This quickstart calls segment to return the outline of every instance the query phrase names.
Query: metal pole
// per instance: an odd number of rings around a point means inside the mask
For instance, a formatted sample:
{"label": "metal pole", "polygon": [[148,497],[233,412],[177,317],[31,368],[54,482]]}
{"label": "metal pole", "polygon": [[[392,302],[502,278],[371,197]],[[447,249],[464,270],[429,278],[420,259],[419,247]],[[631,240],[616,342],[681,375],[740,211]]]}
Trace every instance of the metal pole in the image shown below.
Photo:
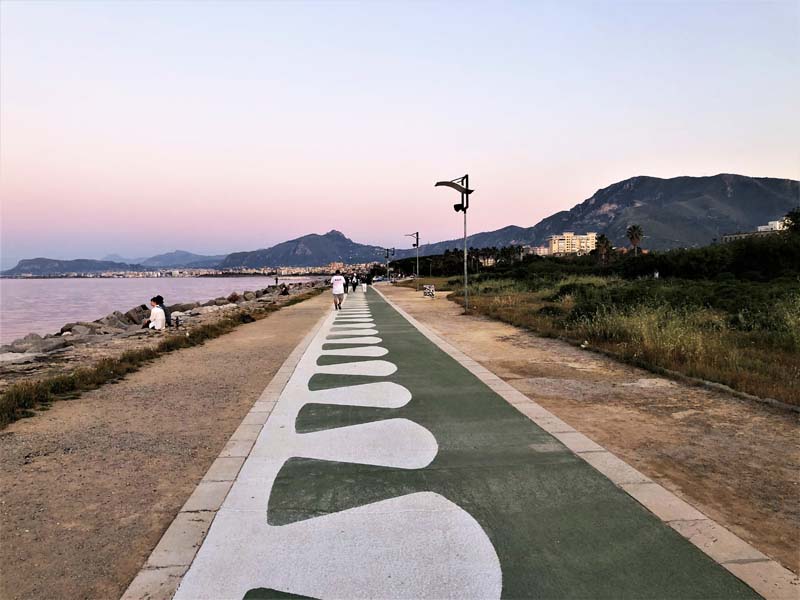
{"label": "metal pole", "polygon": [[416,290],[419,291],[419,280],[420,276],[419,261],[419,232],[417,232],[416,237]]}
{"label": "metal pole", "polygon": [[467,246],[467,213],[464,209],[464,284],[465,306],[465,312],[469,311],[468,283],[468,274],[467,261],[468,257]]}

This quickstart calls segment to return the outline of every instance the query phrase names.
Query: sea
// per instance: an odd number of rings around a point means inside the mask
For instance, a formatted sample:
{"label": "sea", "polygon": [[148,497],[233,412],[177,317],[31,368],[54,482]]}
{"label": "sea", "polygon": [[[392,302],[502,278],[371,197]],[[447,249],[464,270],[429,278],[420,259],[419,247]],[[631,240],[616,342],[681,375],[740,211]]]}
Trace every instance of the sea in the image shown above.
{"label": "sea", "polygon": [[[80,321],[92,321],[117,310],[124,312],[140,304],[149,304],[149,299],[157,294],[163,296],[167,305],[182,302],[204,301],[236,292],[252,291],[276,284],[273,276],[255,277],[142,278],[60,278],[38,279],[0,279],[0,344],[7,344],[32,332],[41,335],[58,332],[65,323]],[[319,277],[279,277],[279,283],[299,283],[323,278]]]}

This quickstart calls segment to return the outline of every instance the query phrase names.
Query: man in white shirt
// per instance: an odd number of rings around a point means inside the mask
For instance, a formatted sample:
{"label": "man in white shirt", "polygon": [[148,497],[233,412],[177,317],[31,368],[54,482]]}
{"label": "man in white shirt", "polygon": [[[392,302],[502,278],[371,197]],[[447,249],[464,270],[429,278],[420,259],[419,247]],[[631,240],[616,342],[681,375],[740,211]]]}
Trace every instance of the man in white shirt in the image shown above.
{"label": "man in white shirt", "polygon": [[166,323],[166,316],[164,310],[159,306],[158,299],[155,297],[150,300],[151,308],[151,313],[149,318],[146,322],[150,329],[159,330],[165,329]]}
{"label": "man in white shirt", "polygon": [[335,310],[340,310],[345,294],[345,287],[346,283],[345,278],[341,275],[339,270],[336,270],[335,275],[331,278],[332,290],[334,301],[334,306]]}

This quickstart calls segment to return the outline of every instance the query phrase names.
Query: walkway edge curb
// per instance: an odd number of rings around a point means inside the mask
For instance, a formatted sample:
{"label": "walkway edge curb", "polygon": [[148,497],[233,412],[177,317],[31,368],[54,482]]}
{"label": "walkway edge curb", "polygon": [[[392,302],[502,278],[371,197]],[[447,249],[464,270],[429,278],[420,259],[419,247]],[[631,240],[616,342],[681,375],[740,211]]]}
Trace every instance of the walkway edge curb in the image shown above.
{"label": "walkway edge curb", "polygon": [[169,600],[173,597],[185,574],[190,567],[220,507],[224,501],[253,445],[302,356],[329,316],[326,310],[286,359],[229,439],[202,479],[166,531],[122,596],[120,600]]}
{"label": "walkway edge curb", "polygon": [[387,303],[421,332],[424,336],[540,427],[557,439],[575,454],[589,464],[717,563],[742,581],[767,600],[797,600],[800,589],[800,578],[659,484],[653,481],[612,453],[573,428],[546,409],[509,384],[410,315],[377,288],[372,287]]}

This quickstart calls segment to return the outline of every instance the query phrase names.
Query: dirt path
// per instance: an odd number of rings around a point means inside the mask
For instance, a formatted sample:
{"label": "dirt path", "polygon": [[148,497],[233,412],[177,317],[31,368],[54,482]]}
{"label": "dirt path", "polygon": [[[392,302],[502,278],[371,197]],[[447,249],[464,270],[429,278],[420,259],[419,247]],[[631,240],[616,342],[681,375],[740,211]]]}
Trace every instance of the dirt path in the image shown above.
{"label": "dirt path", "polygon": [[522,392],[681,497],[796,573],[800,570],[800,449],[797,444],[798,414],[739,399],[731,395],[677,383],[556,340],[541,338],[524,330],[483,317],[463,316],[459,307],[441,295],[432,301],[409,289],[383,286],[381,290],[402,308]]}
{"label": "dirt path", "polygon": [[2,535],[0,550],[0,598],[118,598],[230,436],[290,352],[330,306],[325,294],[274,314],[200,346],[169,354],[119,382],[85,394],[78,400],[56,403],[49,411],[11,425],[0,434],[0,512]]}

